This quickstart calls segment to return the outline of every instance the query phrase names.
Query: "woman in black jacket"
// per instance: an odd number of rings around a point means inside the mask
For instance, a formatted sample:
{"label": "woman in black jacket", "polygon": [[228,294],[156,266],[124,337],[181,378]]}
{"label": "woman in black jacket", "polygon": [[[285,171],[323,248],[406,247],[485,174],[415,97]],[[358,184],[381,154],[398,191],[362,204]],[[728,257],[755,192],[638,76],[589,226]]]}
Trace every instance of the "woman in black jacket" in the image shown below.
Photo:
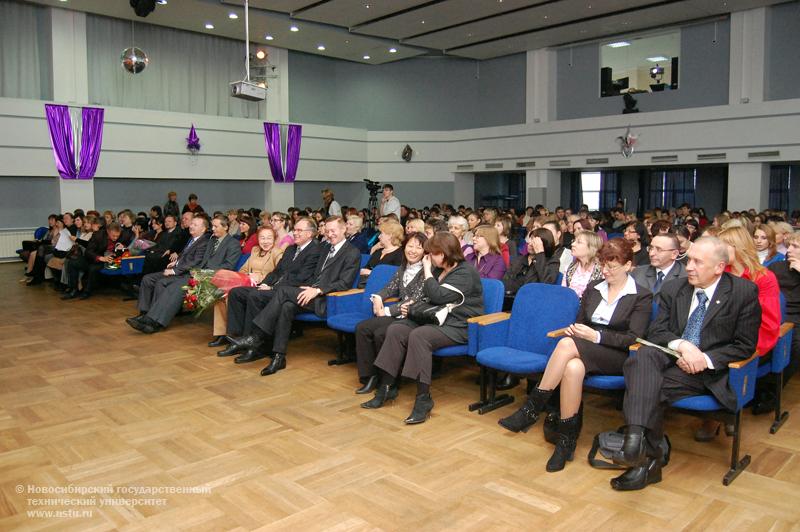
{"label": "woman in black jacket", "polygon": [[562,470],[566,461],[572,460],[582,422],[581,408],[583,380],[586,374],[621,375],[623,364],[629,356],[629,347],[636,342],[636,338],[643,336],[648,326],[652,309],[652,293],[636,283],[630,273],[633,267],[633,250],[630,243],[620,238],[613,238],[603,245],[598,254],[604,279],[591,282],[584,292],[575,322],[564,330],[566,337],[560,340],[549,359],[542,379],[519,410],[510,416],[499,420],[500,425],[513,432],[526,431],[536,422],[555,388],[560,385],[560,417],[556,426],[556,449],[547,464],[547,472]]}
{"label": "woman in black jacket", "polygon": [[511,266],[502,279],[505,289],[505,295],[513,297],[524,284],[536,282],[548,284],[555,284],[559,273],[560,261],[558,257],[553,257],[556,247],[553,235],[548,229],[538,228],[529,232],[526,239],[528,254],[516,257],[511,261]]}
{"label": "woman in black jacket", "polygon": [[[383,344],[388,327],[398,319],[403,319],[400,309],[405,302],[422,300],[424,279],[422,263],[424,248],[427,238],[424,233],[412,233],[408,238],[403,249],[404,259],[398,270],[385,287],[375,294],[370,295],[374,317],[363,321],[358,324],[355,332],[357,361],[359,376],[363,386],[356,390],[355,394],[365,394],[373,391],[378,383],[378,377],[374,365],[375,359]],[[390,298],[398,298],[398,304],[386,307],[383,302]]]}
{"label": "woman in black jacket", "polygon": [[409,318],[410,301],[399,306],[400,314],[404,318],[390,325],[375,363],[380,375],[380,384],[373,399],[360,405],[365,408],[380,408],[386,401],[397,397],[397,391],[393,386],[395,378],[402,368],[402,376],[417,380],[417,394],[413,410],[405,420],[406,425],[425,422],[434,406],[430,393],[433,351],[448,346],[467,343],[467,319],[483,313],[483,297],[481,279],[476,269],[465,261],[458,238],[447,232],[437,232],[425,245],[428,255],[422,259],[424,280],[423,297],[428,304],[436,306],[454,305],[447,315],[443,325],[421,325]]}

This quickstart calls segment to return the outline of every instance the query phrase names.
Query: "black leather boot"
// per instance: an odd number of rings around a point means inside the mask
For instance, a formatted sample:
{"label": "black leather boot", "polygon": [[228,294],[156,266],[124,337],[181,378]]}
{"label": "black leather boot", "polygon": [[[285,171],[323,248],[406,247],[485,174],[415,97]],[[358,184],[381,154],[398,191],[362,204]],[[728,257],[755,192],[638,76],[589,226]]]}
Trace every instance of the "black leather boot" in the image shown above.
{"label": "black leather boot", "polygon": [[415,403],[411,413],[404,421],[407,424],[419,424],[425,422],[429,416],[434,404],[430,392],[416,395]]}
{"label": "black leather boot", "polygon": [[272,360],[269,365],[264,368],[260,371],[261,376],[266,376],[271,375],[281,370],[286,368],[286,355],[282,353],[277,353],[277,352],[272,355]]}
{"label": "black leather boot", "polygon": [[651,484],[662,481],[662,469],[661,460],[657,458],[646,458],[644,465],[630,468],[621,475],[610,480],[612,488],[619,491],[625,491],[640,490]]}
{"label": "black leather boot", "polygon": [[552,394],[552,390],[542,390],[536,387],[527,398],[524,404],[513,414],[498,421],[501,426],[513,432],[527,432],[531,426],[535,424],[539,417],[539,413],[543,411],[547,402]]}
{"label": "black leather boot", "polygon": [[618,456],[614,458],[615,463],[629,467],[637,467],[645,465],[648,460],[646,453],[647,445],[644,427],[636,425],[629,425],[625,437],[621,451]]}
{"label": "black leather boot", "polygon": [[378,380],[379,380],[377,375],[372,375],[365,381],[361,387],[355,390],[355,394],[366,394],[372,392],[376,388],[378,384]]}
{"label": "black leather boot", "polygon": [[574,457],[577,441],[580,431],[581,425],[580,413],[569,418],[557,421],[556,430],[557,434],[554,453],[548,461],[546,467],[547,472],[553,472],[562,470],[565,466],[566,461],[572,461]]}
{"label": "black leather boot", "polygon": [[397,389],[389,385],[381,385],[376,388],[375,396],[369,401],[362,403],[360,407],[367,409],[374,409],[381,408],[386,401],[395,399],[397,397],[398,393]]}
{"label": "black leather boot", "polygon": [[257,348],[266,340],[266,336],[259,330],[258,330],[252,334],[242,337],[227,337],[231,343],[226,349],[222,350],[217,353],[219,357],[231,356],[235,354],[244,353],[251,349]]}

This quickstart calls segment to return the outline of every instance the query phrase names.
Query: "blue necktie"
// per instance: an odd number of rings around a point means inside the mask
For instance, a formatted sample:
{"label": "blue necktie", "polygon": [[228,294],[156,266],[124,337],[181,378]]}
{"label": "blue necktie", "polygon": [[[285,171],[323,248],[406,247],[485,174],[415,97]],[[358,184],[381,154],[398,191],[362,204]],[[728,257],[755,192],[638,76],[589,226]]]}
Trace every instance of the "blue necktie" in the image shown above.
{"label": "blue necktie", "polygon": [[665,277],[663,272],[658,270],[657,275],[657,279],[654,285],[653,289],[653,293],[655,293],[659,292],[662,282],[663,284],[664,277]]}
{"label": "blue necktie", "polygon": [[682,335],[682,339],[687,340],[699,348],[700,344],[700,335],[706,311],[706,304],[708,298],[704,291],[699,291],[697,294],[698,305],[688,318],[687,324]]}

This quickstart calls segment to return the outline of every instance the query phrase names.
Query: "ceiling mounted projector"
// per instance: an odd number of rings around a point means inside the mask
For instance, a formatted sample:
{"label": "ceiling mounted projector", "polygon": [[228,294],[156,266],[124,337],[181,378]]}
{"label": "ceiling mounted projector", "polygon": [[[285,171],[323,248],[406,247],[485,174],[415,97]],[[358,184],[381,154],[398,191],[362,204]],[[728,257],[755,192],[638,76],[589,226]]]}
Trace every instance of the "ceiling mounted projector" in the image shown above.
{"label": "ceiling mounted projector", "polygon": [[156,4],[156,0],[130,0],[130,5],[134,10],[137,16],[142,17],[147,17],[150,13],[154,11]]}

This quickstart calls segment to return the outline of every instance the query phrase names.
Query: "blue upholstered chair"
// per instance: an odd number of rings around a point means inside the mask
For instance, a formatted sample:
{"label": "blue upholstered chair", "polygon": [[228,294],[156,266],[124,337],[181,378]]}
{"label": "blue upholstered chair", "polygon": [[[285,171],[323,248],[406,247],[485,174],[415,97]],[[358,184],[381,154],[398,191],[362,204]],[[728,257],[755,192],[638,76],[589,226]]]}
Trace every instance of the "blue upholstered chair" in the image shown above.
{"label": "blue upholstered chair", "polygon": [[[504,286],[501,281],[494,279],[481,279],[483,291],[484,311],[485,314],[493,314],[501,311],[504,297]],[[474,356],[476,352],[470,352],[469,343],[440,348],[433,352],[433,356],[444,357],[450,357],[470,355]],[[468,323],[468,330],[476,330],[478,326],[474,323]]]}
{"label": "blue upholstered chair", "polygon": [[245,263],[249,258],[251,254],[249,253],[247,254],[242,254],[237,262],[233,270],[238,272]]}
{"label": "blue upholstered chair", "polygon": [[757,375],[759,379],[771,377],[774,381],[775,409],[774,420],[770,428],[770,433],[775,434],[785,422],[789,415],[788,411],[782,411],[783,370],[789,365],[791,354],[791,346],[793,338],[793,330],[794,324],[785,320],[786,312],[786,305],[784,296],[781,292],[780,299],[782,322],[778,341],[772,351],[769,360],[759,365]]}
{"label": "blue upholstered chair", "polygon": [[372,255],[366,254],[361,254],[360,268],[364,268],[368,262],[371,256]]}
{"label": "blue upholstered chair", "polygon": [[496,396],[496,371],[525,375],[542,372],[557,342],[556,338],[548,336],[547,332],[565,327],[574,322],[580,302],[573,290],[559,286],[536,283],[523,285],[517,294],[510,314],[506,313],[491,314],[472,320],[476,327],[474,334],[470,334],[470,347],[476,354],[476,359],[481,368],[481,379],[480,400],[468,408],[483,414],[512,402],[515,398],[507,394]]}
{"label": "blue upholstered chair", "polygon": [[373,317],[372,306],[370,295],[380,291],[389,281],[397,270],[398,266],[384,265],[377,265],[368,277],[365,289],[352,289],[347,291],[330,293],[327,300],[328,311],[327,316],[327,326],[337,332],[339,343],[339,354],[336,365],[353,360],[352,353],[348,353],[346,340],[352,336],[360,322]]}

